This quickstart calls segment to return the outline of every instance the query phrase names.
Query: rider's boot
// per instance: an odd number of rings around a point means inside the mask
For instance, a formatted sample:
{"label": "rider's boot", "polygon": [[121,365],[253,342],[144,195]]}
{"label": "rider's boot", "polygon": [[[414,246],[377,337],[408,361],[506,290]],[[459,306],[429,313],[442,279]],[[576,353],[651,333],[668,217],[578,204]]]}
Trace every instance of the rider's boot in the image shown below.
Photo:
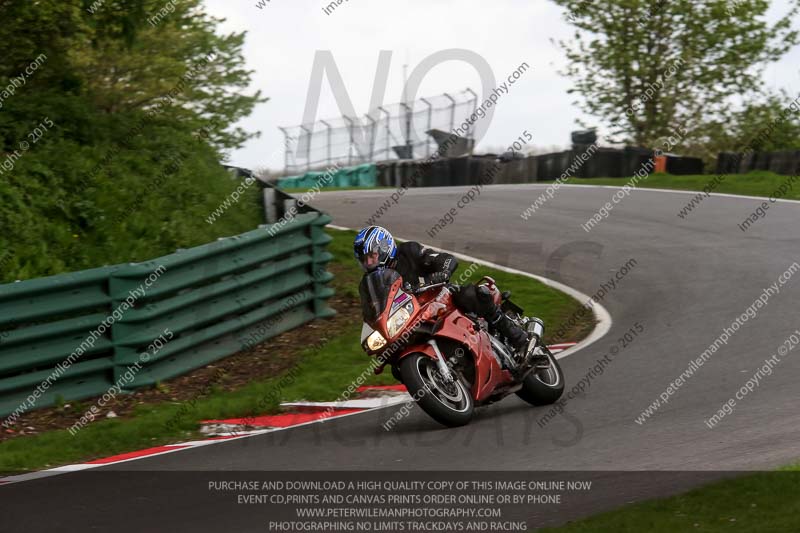
{"label": "rider's boot", "polygon": [[506,338],[514,350],[515,355],[518,359],[525,356],[527,351],[529,336],[523,329],[518,326],[501,311],[498,310],[490,322],[496,331]]}

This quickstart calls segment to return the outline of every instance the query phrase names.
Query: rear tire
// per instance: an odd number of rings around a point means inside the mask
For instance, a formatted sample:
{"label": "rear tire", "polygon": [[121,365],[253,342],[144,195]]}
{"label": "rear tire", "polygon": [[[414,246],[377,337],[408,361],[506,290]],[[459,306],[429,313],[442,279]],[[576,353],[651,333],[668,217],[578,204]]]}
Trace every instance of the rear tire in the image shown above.
{"label": "rear tire", "polygon": [[409,355],[401,360],[399,368],[402,379],[409,393],[416,402],[431,418],[448,427],[458,427],[469,423],[474,413],[474,403],[469,390],[457,376],[455,382],[451,384],[444,383],[438,373],[438,367],[435,360],[421,353],[415,353]]}
{"label": "rear tire", "polygon": [[528,403],[535,406],[543,406],[553,404],[562,396],[565,384],[563,372],[556,358],[545,348],[550,365],[548,369],[536,369],[530,372],[524,379],[522,388],[515,394]]}

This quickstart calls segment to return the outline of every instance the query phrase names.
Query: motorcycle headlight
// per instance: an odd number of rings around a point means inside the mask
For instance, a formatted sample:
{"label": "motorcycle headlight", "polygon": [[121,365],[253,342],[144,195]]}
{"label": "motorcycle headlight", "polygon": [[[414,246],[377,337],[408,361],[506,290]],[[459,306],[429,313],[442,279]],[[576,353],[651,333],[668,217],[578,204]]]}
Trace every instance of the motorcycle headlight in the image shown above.
{"label": "motorcycle headlight", "polygon": [[366,342],[367,348],[371,351],[376,351],[382,348],[386,344],[386,340],[378,331],[374,331],[367,339]]}
{"label": "motorcycle headlight", "polygon": [[395,336],[409,320],[410,314],[406,308],[400,308],[391,316],[387,322],[388,333],[390,338]]}

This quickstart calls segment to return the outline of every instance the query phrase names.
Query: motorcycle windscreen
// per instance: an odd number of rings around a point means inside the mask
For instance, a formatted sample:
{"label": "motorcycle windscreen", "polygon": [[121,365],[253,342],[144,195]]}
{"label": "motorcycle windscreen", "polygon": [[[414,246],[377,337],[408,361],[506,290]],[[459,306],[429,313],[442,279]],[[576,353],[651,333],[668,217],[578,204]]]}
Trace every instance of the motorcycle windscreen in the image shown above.
{"label": "motorcycle windscreen", "polygon": [[387,269],[379,269],[365,275],[362,279],[359,288],[363,318],[365,322],[370,323],[374,322],[386,308],[392,285],[401,277],[395,270]]}

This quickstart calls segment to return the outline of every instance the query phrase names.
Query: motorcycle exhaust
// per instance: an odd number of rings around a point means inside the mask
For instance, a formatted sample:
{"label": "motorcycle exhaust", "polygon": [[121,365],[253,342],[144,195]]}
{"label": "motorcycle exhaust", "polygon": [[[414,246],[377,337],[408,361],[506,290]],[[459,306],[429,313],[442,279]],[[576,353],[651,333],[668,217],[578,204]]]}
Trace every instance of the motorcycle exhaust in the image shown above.
{"label": "motorcycle exhaust", "polygon": [[526,328],[531,337],[528,347],[528,354],[531,354],[538,347],[542,340],[544,335],[544,323],[538,318],[533,317],[529,319]]}

